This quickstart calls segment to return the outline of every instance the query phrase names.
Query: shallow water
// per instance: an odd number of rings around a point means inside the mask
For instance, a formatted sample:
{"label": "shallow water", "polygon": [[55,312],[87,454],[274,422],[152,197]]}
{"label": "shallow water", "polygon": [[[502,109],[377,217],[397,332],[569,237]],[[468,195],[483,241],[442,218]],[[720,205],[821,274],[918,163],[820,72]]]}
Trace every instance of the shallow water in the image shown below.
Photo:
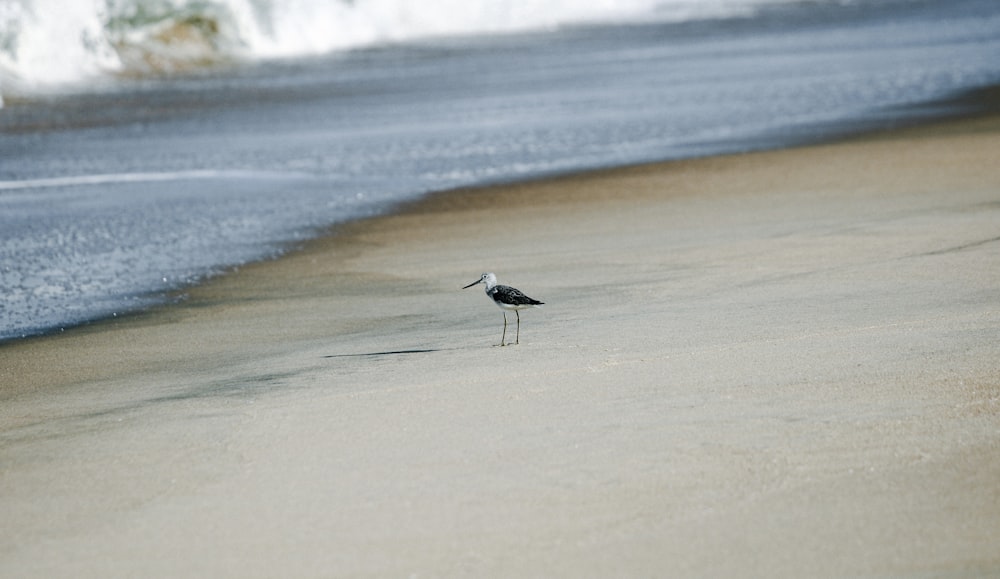
{"label": "shallow water", "polygon": [[633,163],[775,147],[830,138],[862,128],[889,126],[942,110],[916,106],[1000,81],[1000,5],[992,1],[783,3],[721,19],[595,24],[513,35],[435,38],[296,59],[248,62],[156,77],[90,79],[85,84],[7,98],[0,122],[0,340],[31,335],[138,308],[166,299],[166,293],[238,264],[273,256],[335,223],[382,211],[432,190]]}

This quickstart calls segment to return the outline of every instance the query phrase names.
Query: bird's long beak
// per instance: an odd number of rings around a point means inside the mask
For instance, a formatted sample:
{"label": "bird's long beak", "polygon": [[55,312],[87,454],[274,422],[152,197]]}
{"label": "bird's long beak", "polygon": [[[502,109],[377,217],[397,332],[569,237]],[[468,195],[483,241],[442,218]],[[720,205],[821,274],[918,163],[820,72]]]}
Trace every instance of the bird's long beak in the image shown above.
{"label": "bird's long beak", "polygon": [[482,280],[480,279],[468,285],[463,287],[462,289],[466,289],[473,286],[478,284],[481,283]]}

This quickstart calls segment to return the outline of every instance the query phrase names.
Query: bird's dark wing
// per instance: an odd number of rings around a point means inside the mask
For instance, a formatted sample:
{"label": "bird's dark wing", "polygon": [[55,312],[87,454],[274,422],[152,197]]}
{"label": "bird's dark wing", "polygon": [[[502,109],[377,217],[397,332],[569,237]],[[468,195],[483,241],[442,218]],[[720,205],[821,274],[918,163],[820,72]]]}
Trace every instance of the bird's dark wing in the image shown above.
{"label": "bird's dark wing", "polygon": [[542,305],[544,303],[529,297],[519,290],[510,286],[500,285],[496,285],[493,294],[494,299],[506,304],[517,305]]}

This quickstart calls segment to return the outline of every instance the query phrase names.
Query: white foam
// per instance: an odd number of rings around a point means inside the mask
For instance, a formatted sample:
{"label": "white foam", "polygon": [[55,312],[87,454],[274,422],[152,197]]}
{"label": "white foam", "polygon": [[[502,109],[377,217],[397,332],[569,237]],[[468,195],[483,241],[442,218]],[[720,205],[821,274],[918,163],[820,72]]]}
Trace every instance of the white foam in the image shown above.
{"label": "white foam", "polygon": [[121,63],[108,40],[101,12],[94,1],[32,0],[14,0],[0,3],[0,84],[0,90],[11,83],[30,84],[48,84],[75,81],[95,74],[119,70]]}

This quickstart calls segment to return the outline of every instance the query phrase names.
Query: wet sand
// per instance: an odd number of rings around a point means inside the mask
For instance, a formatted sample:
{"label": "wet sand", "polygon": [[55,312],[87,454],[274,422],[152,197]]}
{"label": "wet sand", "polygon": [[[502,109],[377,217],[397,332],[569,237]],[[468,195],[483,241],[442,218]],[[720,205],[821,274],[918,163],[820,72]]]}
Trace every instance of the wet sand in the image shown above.
{"label": "wet sand", "polygon": [[[830,145],[621,169],[482,190],[441,193],[387,216],[345,226],[284,259],[249,266],[190,291],[184,301],[143,314],[0,347],[0,575],[14,577],[232,576],[982,576],[1000,572],[1000,122],[994,116]],[[520,346],[498,347],[503,317],[473,282],[485,270],[547,304],[522,313]]]}

